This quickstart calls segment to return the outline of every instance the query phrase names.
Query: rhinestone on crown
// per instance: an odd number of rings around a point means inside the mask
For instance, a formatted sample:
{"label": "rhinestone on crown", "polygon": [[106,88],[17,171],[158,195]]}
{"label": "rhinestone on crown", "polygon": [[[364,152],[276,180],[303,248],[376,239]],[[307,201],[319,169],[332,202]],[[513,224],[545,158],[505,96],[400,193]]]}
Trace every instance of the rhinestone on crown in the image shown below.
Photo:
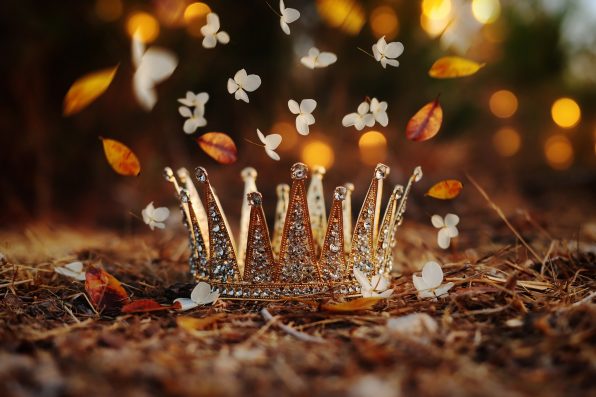
{"label": "rhinestone on crown", "polygon": [[200,196],[185,168],[177,171],[181,186],[171,168],[164,168],[164,178],[174,185],[180,204],[184,225],[188,232],[190,250],[189,263],[192,276],[198,281],[205,281],[225,299],[258,300],[273,300],[303,298],[321,298],[333,296],[360,296],[360,286],[353,277],[353,268],[357,267],[369,277],[381,273],[389,276],[393,265],[393,249],[396,245],[396,230],[402,222],[408,195],[413,184],[422,178],[422,170],[417,166],[404,189],[399,185],[394,188],[381,222],[379,220],[383,183],[389,173],[389,166],[377,164],[358,218],[352,231],[352,218],[351,197],[354,187],[351,183],[336,187],[333,192],[330,210],[326,211],[322,184],[325,168],[313,166],[311,185],[307,190],[305,184],[310,170],[304,163],[295,163],[290,170],[292,186],[278,185],[276,192],[278,201],[272,238],[270,236],[263,208],[263,195],[256,190],[257,171],[249,167],[242,171],[241,178],[245,183],[245,199],[242,208],[240,242],[241,247],[236,246],[229,226],[216,194],[210,183],[207,171],[202,167],[195,168],[195,177],[202,187]]}

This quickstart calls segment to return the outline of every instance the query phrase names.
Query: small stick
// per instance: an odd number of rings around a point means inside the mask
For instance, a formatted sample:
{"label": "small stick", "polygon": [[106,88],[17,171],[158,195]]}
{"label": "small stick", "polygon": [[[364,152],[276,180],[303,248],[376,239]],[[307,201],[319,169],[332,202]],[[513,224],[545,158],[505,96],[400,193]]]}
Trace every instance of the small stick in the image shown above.
{"label": "small stick", "polygon": [[282,323],[277,322],[277,319],[273,317],[266,307],[261,310],[261,314],[265,320],[269,322],[274,322],[281,329],[288,334],[300,340],[308,342],[319,343],[326,343],[325,339],[307,334],[299,331],[289,326]]}
{"label": "small stick", "polygon": [[474,186],[480,193],[493,209],[518,239],[541,264],[545,265],[544,261],[533,249],[524,239],[509,221],[503,212],[490,198],[484,189],[477,183],[475,179],[471,177],[467,172],[466,176]]}
{"label": "small stick", "polygon": [[376,59],[373,54],[372,54],[365,50],[359,47],[355,47],[359,50],[369,56],[376,60]]}
{"label": "small stick", "polygon": [[270,9],[278,16],[281,18],[283,16],[271,6],[268,1],[265,1],[265,2]]}

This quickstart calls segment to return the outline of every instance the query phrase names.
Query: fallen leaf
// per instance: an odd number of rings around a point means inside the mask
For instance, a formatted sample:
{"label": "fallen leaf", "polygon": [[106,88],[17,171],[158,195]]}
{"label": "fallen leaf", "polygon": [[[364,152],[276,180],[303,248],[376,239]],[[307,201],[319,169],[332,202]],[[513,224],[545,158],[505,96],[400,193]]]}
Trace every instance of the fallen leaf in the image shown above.
{"label": "fallen leaf", "polygon": [[471,60],[455,56],[447,56],[439,59],[434,63],[429,71],[429,76],[440,79],[463,77],[475,74],[480,69],[486,65],[483,63],[481,64]]}
{"label": "fallen leaf", "polygon": [[99,138],[102,140],[105,154],[107,161],[117,174],[128,176],[139,176],[141,168],[140,163],[136,155],[124,144],[118,141],[110,139]]}
{"label": "fallen leaf", "polygon": [[424,141],[432,138],[437,134],[441,126],[443,114],[438,98],[435,100],[425,105],[410,119],[406,127],[406,137],[411,140],[416,141]]}
{"label": "fallen leaf", "polygon": [[131,302],[123,306],[121,311],[124,313],[139,313],[146,312],[161,311],[165,310],[174,309],[175,307],[167,305],[163,305],[157,302],[153,299],[140,299]]}
{"label": "fallen leaf", "polygon": [[363,297],[340,303],[325,303],[321,305],[321,310],[325,311],[334,312],[350,312],[366,310],[372,309],[375,304],[383,298],[377,297]]}
{"label": "fallen leaf", "polygon": [[197,138],[196,140],[202,150],[206,152],[211,157],[221,164],[233,164],[237,159],[237,149],[235,143],[229,136],[224,133],[216,132],[209,132]]}
{"label": "fallen leaf", "polygon": [[119,66],[117,65],[113,67],[104,69],[94,72],[85,75],[74,82],[68,91],[64,99],[63,108],[63,115],[70,116],[81,111],[90,104],[103,93],[104,93],[111,83]]}
{"label": "fallen leaf", "polygon": [[115,313],[119,313],[123,306],[130,302],[128,294],[117,279],[102,269],[92,267],[86,271],[86,276],[85,289],[97,311],[102,311],[109,314]]}
{"label": "fallen leaf", "polygon": [[220,318],[224,317],[222,313],[202,318],[198,318],[187,316],[180,316],[176,318],[177,326],[187,331],[191,331],[202,330],[217,322]]}
{"label": "fallen leaf", "polygon": [[444,180],[437,183],[430,188],[425,195],[438,199],[445,200],[453,199],[459,195],[463,187],[462,183],[457,180],[452,179],[448,180]]}

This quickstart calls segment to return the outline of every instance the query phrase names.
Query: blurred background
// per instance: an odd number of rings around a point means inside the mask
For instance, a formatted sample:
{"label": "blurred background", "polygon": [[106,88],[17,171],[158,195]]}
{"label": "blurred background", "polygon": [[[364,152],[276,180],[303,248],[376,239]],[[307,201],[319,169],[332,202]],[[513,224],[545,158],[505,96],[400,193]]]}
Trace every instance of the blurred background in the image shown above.
{"label": "blurred background", "polygon": [[[421,165],[426,173],[411,202],[412,217],[427,222],[429,214],[446,212],[467,213],[484,203],[464,176],[471,173],[507,211],[525,207],[571,225],[594,216],[596,165],[596,1],[590,0],[377,0],[286,0],[286,6],[298,9],[302,15],[291,27],[291,37],[282,33],[278,17],[264,1],[108,0],[45,2],[22,0],[0,4],[1,29],[0,166],[0,228],[10,228],[32,222],[146,230],[137,217],[148,202],[173,208],[177,205],[171,186],[162,179],[163,166],[205,166],[231,220],[239,216],[242,192],[240,170],[249,165],[259,170],[258,185],[272,220],[275,184],[289,181],[289,166],[297,160],[328,167],[325,188],[329,198],[334,186],[350,181],[356,184],[355,200],[360,203],[376,162],[386,162],[392,169],[388,184],[404,182],[415,165]],[[138,30],[145,44],[166,47],[178,55],[179,64],[172,77],[157,87],[159,101],[150,113],[140,108],[132,92],[131,35]],[[119,64],[120,68],[108,90],[85,110],[68,118],[62,115],[63,98],[73,82],[84,74]],[[439,95],[445,117],[439,134],[428,142],[410,142],[403,131],[411,115]],[[388,101],[389,126],[358,130],[342,127],[341,119],[367,97]],[[118,176],[106,162],[99,136],[116,139],[128,145],[141,160],[142,171],[139,177]],[[193,139],[208,131],[226,132],[235,140],[240,157],[234,165],[220,165],[203,153]],[[190,135],[184,134],[177,100],[188,91],[210,93],[206,109],[207,126]],[[459,55],[487,64],[475,76],[438,81],[427,74],[434,61],[444,55]],[[369,51],[380,36],[405,44],[399,68],[384,68],[357,48]],[[287,104],[288,99],[316,98],[315,123],[307,137],[297,135]],[[226,81],[242,68],[261,76],[263,83],[245,104],[226,92]],[[232,41],[209,50],[202,47],[200,29],[209,10],[216,12]],[[446,178],[458,178],[464,183],[463,195],[451,202],[440,202],[422,195],[432,184]],[[339,61],[325,69],[308,70],[299,62],[312,46],[336,53]],[[283,135],[279,164],[268,158],[263,149],[246,141],[258,141],[256,130]]]}

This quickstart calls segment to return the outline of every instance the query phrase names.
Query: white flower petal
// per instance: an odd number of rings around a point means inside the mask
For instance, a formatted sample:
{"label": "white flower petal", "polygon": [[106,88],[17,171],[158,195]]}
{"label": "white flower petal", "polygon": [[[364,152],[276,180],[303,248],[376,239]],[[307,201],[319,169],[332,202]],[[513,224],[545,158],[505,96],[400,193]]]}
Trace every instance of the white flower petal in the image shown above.
{"label": "white flower petal", "polygon": [[235,93],[235,99],[245,101],[243,102],[249,103],[249,99],[247,94],[246,93],[243,89],[238,89]]}
{"label": "white flower petal", "polygon": [[217,32],[220,28],[220,20],[217,14],[212,12],[208,14],[207,13],[206,19],[207,25],[213,32]]}
{"label": "white flower petal", "polygon": [[263,133],[258,129],[256,130],[260,141],[264,144],[266,144],[266,139]]}
{"label": "white flower petal", "polygon": [[[179,102],[186,106],[194,106],[194,101],[186,98],[182,98],[178,99],[178,103]],[[187,117],[186,115],[185,117]]]}
{"label": "white flower petal", "polygon": [[217,41],[217,39],[215,35],[213,34],[207,34],[209,35],[205,35],[202,41],[202,46],[205,48],[210,49],[216,47]]}
{"label": "white flower petal", "polygon": [[302,135],[308,135],[309,133],[309,125],[306,120],[304,116],[305,115],[298,115],[295,122],[296,128],[298,133]]}
{"label": "white flower petal", "polygon": [[218,41],[223,44],[228,44],[230,40],[230,37],[228,33],[224,31],[221,31],[216,34],[217,41]]}
{"label": "white flower petal", "polygon": [[396,58],[402,54],[404,50],[404,45],[400,42],[392,42],[387,45],[387,46],[384,52],[384,55],[389,58]]}
{"label": "white flower petal", "polygon": [[450,226],[452,227],[445,227],[445,228],[447,231],[448,236],[451,238],[457,237],[459,234],[458,229],[454,226]]}
{"label": "white flower petal", "polygon": [[355,125],[356,121],[356,120],[360,118],[358,114],[356,113],[351,113],[346,115],[345,115],[343,119],[342,120],[342,125],[345,127],[349,127]]}
{"label": "white flower petal", "polygon": [[191,134],[195,132],[198,127],[197,120],[193,118],[191,118],[186,120],[183,126],[183,131],[187,134]]}
{"label": "white flower petal", "polygon": [[286,8],[281,12],[282,16],[282,19],[287,23],[291,23],[295,21],[300,18],[300,13],[298,10],[291,8]]}
{"label": "white flower petal", "polygon": [[61,275],[81,281],[85,281],[86,277],[86,273],[83,271],[83,263],[79,261],[74,262],[70,263],[63,266],[54,268],[55,272]]}
{"label": "white flower petal", "polygon": [[244,88],[244,84],[248,76],[246,71],[245,69],[241,69],[237,71],[234,76],[234,80],[239,86]]}
{"label": "white flower petal", "polygon": [[415,287],[418,291],[421,291],[429,289],[429,286],[427,285],[422,277],[415,275],[413,275],[413,283]]}
{"label": "white flower petal", "polygon": [[[153,226],[158,228],[161,229],[165,229],[165,223],[159,222],[152,222]],[[153,231],[153,228],[152,229]]]}
{"label": "white flower petal", "polygon": [[209,284],[201,281],[194,288],[191,293],[190,298],[195,302],[199,304],[203,304],[202,302],[208,297],[211,292],[211,288]]}
{"label": "white flower petal", "polygon": [[375,120],[374,116],[370,113],[367,113],[362,117],[364,125],[368,126],[366,127],[370,127],[374,126]]}
{"label": "white flower petal", "polygon": [[436,214],[431,217],[431,222],[434,227],[439,229],[444,227],[445,225],[443,218],[439,215],[436,215]]}
{"label": "white flower petal", "polygon": [[454,282],[451,282],[443,284],[434,290],[435,295],[438,297],[445,295],[448,291],[450,289],[454,286]]}
{"label": "white flower petal", "polygon": [[388,116],[386,112],[382,111],[383,112],[378,112],[374,113],[374,117],[377,122],[384,127],[386,127],[388,124]]}
{"label": "white flower petal", "polygon": [[380,53],[384,54],[386,49],[387,45],[385,38],[385,36],[382,36],[377,42],[376,44],[378,49]]}
{"label": "white flower petal", "polygon": [[448,228],[441,228],[438,233],[437,238],[437,242],[439,247],[443,249],[447,249],[450,245],[450,238]]}
{"label": "white flower petal", "polygon": [[379,274],[376,274],[372,277],[371,281],[371,285],[375,291],[384,291],[388,289],[390,285],[390,281],[383,275]]}
{"label": "white flower petal", "polygon": [[357,116],[356,121],[355,119],[354,127],[359,131],[363,129],[365,125],[365,121],[364,120],[361,116]]}
{"label": "white flower petal", "polygon": [[187,107],[183,106],[182,106],[178,108],[179,114],[184,117],[189,118],[193,116],[191,109]]}
{"label": "white flower petal", "polygon": [[364,101],[365,102],[360,103],[357,109],[358,114],[362,115],[366,114],[369,110],[369,106],[368,102]]}
{"label": "white flower petal", "polygon": [[353,268],[353,273],[357,281],[360,285],[363,293],[365,292],[363,291],[371,291],[372,289],[371,283],[369,281],[365,274],[360,270],[356,267]]}
{"label": "white flower petal", "polygon": [[295,100],[291,99],[288,102],[288,107],[292,114],[300,114],[300,107],[298,103]]}
{"label": "white flower petal", "polygon": [[174,303],[178,303],[181,307],[177,310],[184,311],[189,310],[198,307],[199,305],[191,299],[185,298],[179,298],[174,300]]}
{"label": "white flower petal", "polygon": [[265,148],[265,150],[268,156],[274,160],[278,161],[280,160],[280,156],[273,150],[268,148]]}
{"label": "white flower petal", "polygon": [[380,62],[383,68],[386,68],[387,60],[384,56],[380,59]]}
{"label": "white flower petal", "polygon": [[303,56],[300,61],[303,65],[310,69],[314,69],[316,65],[316,58],[308,56]]}
{"label": "white flower petal", "polygon": [[443,272],[440,265],[436,262],[432,261],[428,261],[424,266],[422,270],[422,277],[425,283],[428,287],[432,289],[438,287],[442,283],[443,279]]}
{"label": "white flower petal", "polygon": [[320,53],[319,49],[315,47],[313,47],[309,49],[308,54],[309,57],[314,58],[318,57]]}
{"label": "white flower petal", "polygon": [[384,62],[389,65],[394,67],[398,67],[399,65],[399,61],[392,59],[384,58]]}
{"label": "white flower petal", "polygon": [[271,134],[266,136],[264,142],[267,148],[272,149],[276,149],[280,144],[282,140],[282,136],[279,134]]}
{"label": "white flower petal", "polygon": [[457,215],[449,213],[445,217],[445,226],[449,226],[449,227],[458,225],[460,219]]}
{"label": "white flower petal", "polygon": [[394,292],[393,289],[388,289],[378,294],[380,298],[389,298],[393,293]]}
{"label": "white flower petal", "polygon": [[373,54],[376,61],[380,61],[382,57],[382,55],[379,51],[376,44],[375,43],[372,47]]}
{"label": "white flower petal", "polygon": [[289,25],[285,22],[283,16],[280,19],[280,26],[282,30],[286,35],[290,35],[291,32],[290,31]]}
{"label": "white flower petal", "polygon": [[261,84],[261,79],[258,75],[254,74],[252,74],[247,76],[242,86],[243,89],[248,92],[252,92],[256,90]]}
{"label": "white flower petal", "polygon": [[337,57],[334,53],[328,52],[323,52],[318,55],[316,62],[318,67],[322,67],[320,68],[326,67],[336,62],[337,61]]}
{"label": "white flower petal", "polygon": [[420,299],[429,298],[435,298],[433,291],[429,290],[418,291],[418,296]]}
{"label": "white flower petal", "polygon": [[158,207],[160,208],[156,208],[153,217],[154,220],[160,222],[165,221],[169,216],[170,212],[168,208],[164,207]]}
{"label": "white flower petal", "polygon": [[233,79],[229,78],[227,84],[227,89],[230,94],[234,93],[239,87],[238,85]]}
{"label": "white flower petal", "polygon": [[317,105],[317,102],[313,99],[305,99],[301,101],[299,109],[301,113],[312,113],[315,109]]}

